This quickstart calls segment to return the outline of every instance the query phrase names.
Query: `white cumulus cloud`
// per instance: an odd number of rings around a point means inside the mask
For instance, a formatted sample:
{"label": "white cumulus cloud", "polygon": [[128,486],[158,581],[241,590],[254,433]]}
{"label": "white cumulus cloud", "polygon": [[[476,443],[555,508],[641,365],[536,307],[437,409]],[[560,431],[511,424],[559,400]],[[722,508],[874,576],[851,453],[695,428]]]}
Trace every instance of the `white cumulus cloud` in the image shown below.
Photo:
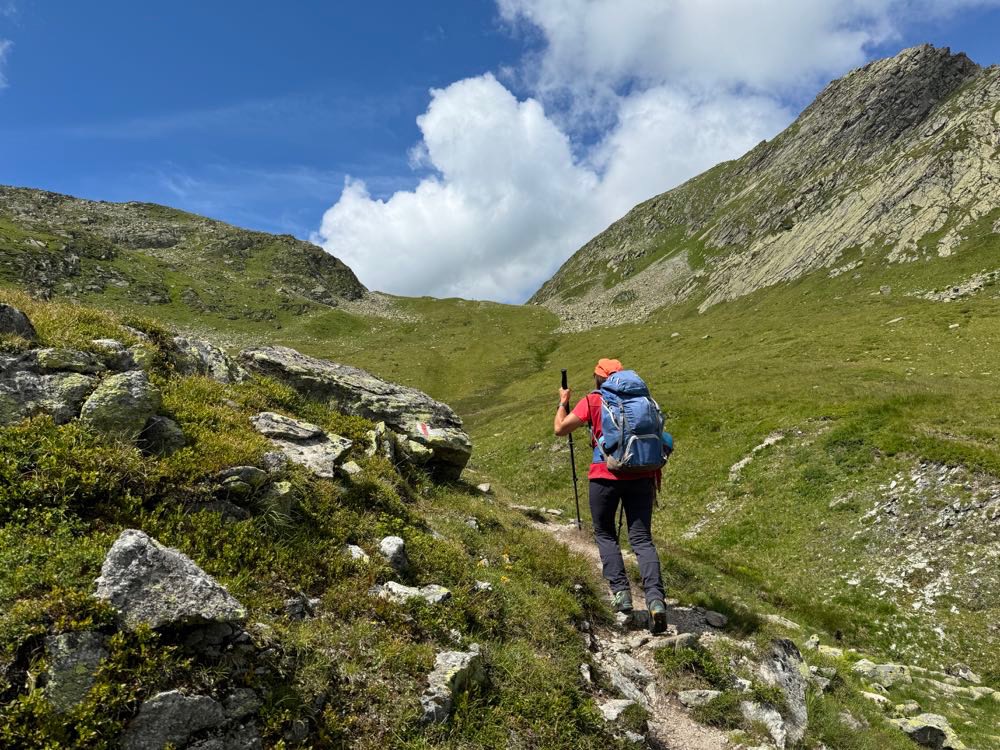
{"label": "white cumulus cloud", "polygon": [[500,17],[513,28],[527,27],[540,46],[527,53],[518,68],[503,71],[504,80],[528,94],[519,99],[490,73],[432,91],[430,106],[417,121],[423,138],[410,152],[411,165],[431,171],[414,189],[396,192],[385,200],[373,198],[362,180],[348,179],[339,200],[325,214],[314,240],[352,266],[367,286],[400,294],[469,297],[521,302],[574,250],[637,203],[680,183],[719,162],[739,156],[792,121],[791,105],[816,93],[823,83],[866,61],[873,46],[898,38],[908,23],[988,5],[1000,5],[1000,0],[664,0],[496,0]]}
{"label": "white cumulus cloud", "polygon": [[14,43],[9,40],[0,39],[0,89],[7,87],[8,83],[7,79],[5,75],[5,70],[7,61],[7,57]]}

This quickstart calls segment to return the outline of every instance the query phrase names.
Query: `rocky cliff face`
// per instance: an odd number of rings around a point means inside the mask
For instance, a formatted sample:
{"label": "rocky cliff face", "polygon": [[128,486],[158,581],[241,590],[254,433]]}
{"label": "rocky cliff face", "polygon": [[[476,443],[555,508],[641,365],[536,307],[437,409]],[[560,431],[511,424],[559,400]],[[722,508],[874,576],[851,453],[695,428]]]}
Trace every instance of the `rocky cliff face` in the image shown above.
{"label": "rocky cliff face", "polygon": [[271,319],[281,310],[298,315],[320,306],[336,306],[340,301],[360,299],[367,291],[346,264],[316,246],[289,236],[254,232],[155,204],[94,202],[39,190],[0,187],[0,279],[32,290],[36,296],[85,298],[104,297],[140,305],[175,305],[191,314],[214,314],[230,319]]}
{"label": "rocky cliff face", "polygon": [[835,275],[875,263],[899,263],[955,253],[966,239],[1000,232],[1000,67],[982,69],[964,55],[925,45],[865,66],[828,85],[794,123],[771,142],[764,142],[736,161],[723,163],[677,188],[641,204],[578,251],[530,300],[559,312],[567,329],[579,329],[643,316],[660,307],[685,300],[697,300],[701,309],[819,270]]}

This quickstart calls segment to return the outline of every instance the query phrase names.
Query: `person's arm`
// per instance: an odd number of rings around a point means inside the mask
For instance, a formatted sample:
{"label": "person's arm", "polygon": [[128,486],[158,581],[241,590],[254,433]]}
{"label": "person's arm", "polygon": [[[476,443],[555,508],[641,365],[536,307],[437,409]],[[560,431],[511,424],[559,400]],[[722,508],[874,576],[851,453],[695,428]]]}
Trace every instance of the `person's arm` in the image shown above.
{"label": "person's arm", "polygon": [[571,432],[585,424],[581,419],[574,414],[570,412],[569,406],[571,393],[569,389],[559,389],[559,402],[555,416],[554,423],[554,431],[556,436],[562,436],[569,435]]}

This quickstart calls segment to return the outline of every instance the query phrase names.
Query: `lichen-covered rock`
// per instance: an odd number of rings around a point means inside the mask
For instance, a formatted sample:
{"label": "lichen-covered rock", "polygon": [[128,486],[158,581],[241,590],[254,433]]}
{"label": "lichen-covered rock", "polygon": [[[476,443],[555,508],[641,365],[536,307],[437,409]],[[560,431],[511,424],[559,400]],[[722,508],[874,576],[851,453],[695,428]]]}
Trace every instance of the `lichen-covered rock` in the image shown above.
{"label": "lichen-covered rock", "polygon": [[263,744],[257,727],[251,723],[231,729],[219,736],[206,738],[193,743],[187,746],[186,750],[263,750]]}
{"label": "lichen-covered rock", "polygon": [[13,335],[19,336],[29,341],[35,341],[37,338],[37,334],[29,318],[22,311],[11,305],[0,303],[0,334]]}
{"label": "lichen-covered rock", "polygon": [[598,706],[600,712],[605,721],[610,722],[617,721],[626,710],[637,704],[632,699],[613,699],[604,702]]}
{"label": "lichen-covered rock", "polygon": [[29,367],[39,372],[73,372],[83,374],[96,374],[106,371],[106,367],[95,354],[66,348],[44,348],[32,351],[29,356]]}
{"label": "lichen-covered rock", "polygon": [[693,689],[678,692],[678,698],[683,705],[689,708],[693,708],[706,705],[722,694],[721,691],[704,689]]}
{"label": "lichen-covered rock", "polygon": [[176,371],[183,375],[199,375],[206,376],[225,384],[243,382],[248,376],[247,371],[220,348],[206,341],[177,335],[172,341],[173,347],[167,354]]}
{"label": "lichen-covered rock", "polygon": [[160,409],[161,397],[159,390],[151,384],[144,371],[138,370],[108,376],[100,383],[83,405],[80,415],[82,421],[95,431],[111,436],[133,441],[138,437],[149,420]]}
{"label": "lichen-covered rock", "polygon": [[176,690],[156,694],[142,704],[137,715],[129,724],[120,740],[121,750],[162,750],[168,746],[183,747],[195,733],[223,724],[226,720],[224,708],[219,702],[208,696],[200,695],[187,696]]}
{"label": "lichen-covered rock", "polygon": [[267,472],[255,466],[237,466],[224,470],[216,475],[215,479],[219,482],[221,491],[225,494],[236,498],[243,499],[251,496],[267,484],[269,477]]}
{"label": "lichen-covered rock", "polygon": [[304,394],[327,401],[331,407],[348,414],[359,415],[375,421],[383,421],[395,432],[433,451],[433,458],[427,465],[444,478],[457,478],[468,461],[472,450],[471,441],[462,426],[461,419],[446,405],[431,398],[421,391],[385,381],[357,368],[309,357],[287,347],[268,347],[241,352],[241,361],[249,369],[287,382]]}
{"label": "lichen-covered rock", "polygon": [[305,441],[320,437],[324,435],[323,429],[316,425],[272,412],[262,412],[251,417],[251,422],[256,430],[263,435],[270,438],[292,441]]}
{"label": "lichen-covered rock", "polygon": [[776,747],[780,750],[784,750],[788,742],[786,724],[779,712],[774,708],[749,701],[743,701],[740,705],[741,713],[747,722],[759,724],[766,728]]}
{"label": "lichen-covered rock", "polygon": [[250,419],[257,431],[270,438],[273,445],[280,450],[289,461],[304,466],[317,476],[323,478],[334,478],[339,464],[352,445],[352,441],[341,436],[327,434],[318,426],[271,412],[261,412]]}
{"label": "lichen-covered rock", "polygon": [[166,547],[140,530],[129,529],[122,532],[107,554],[97,581],[95,596],[108,601],[118,610],[127,626],[131,627],[146,624],[153,628],[202,625],[216,623],[239,623],[245,619],[246,612],[242,605],[219,583],[178,550]]}
{"label": "lichen-covered rock", "polygon": [[48,667],[46,675],[45,696],[59,712],[69,711],[81,702],[86,696],[93,684],[98,667],[108,654],[103,634],[90,631],[78,631],[46,637],[45,645]]}
{"label": "lichen-covered rock", "polygon": [[7,367],[3,367],[3,358],[0,359],[0,426],[15,424],[25,418],[41,414],[49,414],[57,424],[64,424],[78,416],[84,403],[98,385],[96,377],[75,373],[40,374],[21,369],[19,361],[8,361]]}
{"label": "lichen-covered rock", "polygon": [[913,682],[908,666],[893,664],[876,664],[867,659],[861,659],[852,666],[852,671],[866,679],[870,682],[885,687],[890,687],[896,684],[909,684]]}
{"label": "lichen-covered rock", "polygon": [[138,365],[132,352],[125,347],[123,343],[115,339],[95,339],[90,342],[100,350],[98,355],[103,363],[110,369],[117,371],[124,371],[136,369]]}
{"label": "lichen-covered rock", "polygon": [[437,654],[434,669],[428,677],[428,687],[421,698],[424,722],[443,722],[447,720],[451,712],[455,696],[471,690],[484,688],[488,682],[481,653],[478,644],[472,644],[468,652],[448,651]]}
{"label": "lichen-covered rock", "polygon": [[381,598],[398,603],[404,603],[411,599],[423,599],[431,604],[439,604],[451,598],[451,591],[444,587],[436,584],[431,584],[419,587],[408,586],[394,581],[390,581],[372,588],[372,593]]}
{"label": "lichen-covered rock", "polygon": [[405,572],[409,565],[408,559],[405,548],[405,542],[401,537],[395,536],[388,536],[379,541],[379,551],[382,556],[390,565],[395,570],[401,573]]}
{"label": "lichen-covered rock", "polygon": [[935,714],[925,713],[914,717],[890,719],[891,723],[900,729],[919,745],[937,750],[966,750],[966,746],[957,736],[945,717]]}
{"label": "lichen-covered rock", "polygon": [[794,745],[800,742],[804,736],[808,722],[806,695],[807,682],[804,673],[804,665],[801,655],[793,642],[787,639],[781,638],[772,641],[769,650],[760,666],[759,672],[765,682],[780,689],[785,700],[785,705],[782,715],[785,735],[788,743]]}

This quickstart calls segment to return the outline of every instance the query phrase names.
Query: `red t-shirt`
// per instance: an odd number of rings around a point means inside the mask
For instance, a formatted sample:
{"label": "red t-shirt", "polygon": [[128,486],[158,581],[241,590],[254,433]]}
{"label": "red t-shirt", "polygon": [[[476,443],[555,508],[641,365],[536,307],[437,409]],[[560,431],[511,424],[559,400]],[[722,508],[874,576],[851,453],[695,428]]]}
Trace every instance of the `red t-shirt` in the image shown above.
{"label": "red t-shirt", "polygon": [[[593,417],[592,431],[594,440],[599,439],[602,433],[601,428],[602,402],[600,394],[596,393],[591,393],[577,403],[572,413],[585,423],[590,424]],[[659,472],[655,470],[640,472],[631,472],[627,474],[617,474],[608,469],[605,462],[592,462],[588,472],[588,479],[632,480],[632,479],[655,478]],[[592,450],[595,445],[591,444]]]}

